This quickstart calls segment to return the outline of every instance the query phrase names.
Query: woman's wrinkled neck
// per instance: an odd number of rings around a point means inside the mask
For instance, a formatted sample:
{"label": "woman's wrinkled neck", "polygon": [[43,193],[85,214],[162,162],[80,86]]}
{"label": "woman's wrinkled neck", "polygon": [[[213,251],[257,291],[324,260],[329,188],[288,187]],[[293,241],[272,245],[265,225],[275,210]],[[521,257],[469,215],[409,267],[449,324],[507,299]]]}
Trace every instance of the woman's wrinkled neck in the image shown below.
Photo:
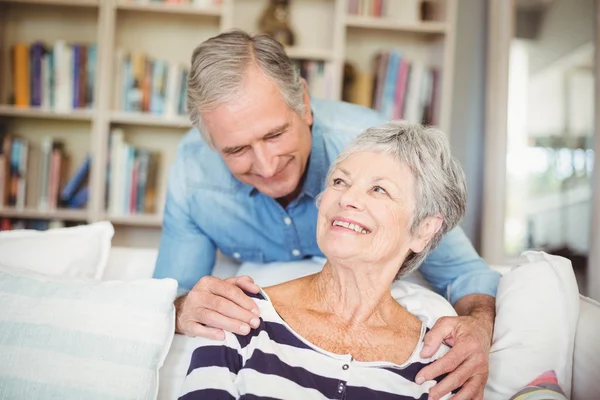
{"label": "woman's wrinkled neck", "polygon": [[363,266],[342,265],[327,261],[322,271],[312,276],[311,287],[312,291],[306,294],[311,297],[310,301],[317,311],[334,314],[349,326],[372,325],[383,325],[388,323],[398,311],[398,304],[391,295],[390,290],[395,274],[390,274],[395,268],[386,268],[380,265],[375,268],[370,269]]}

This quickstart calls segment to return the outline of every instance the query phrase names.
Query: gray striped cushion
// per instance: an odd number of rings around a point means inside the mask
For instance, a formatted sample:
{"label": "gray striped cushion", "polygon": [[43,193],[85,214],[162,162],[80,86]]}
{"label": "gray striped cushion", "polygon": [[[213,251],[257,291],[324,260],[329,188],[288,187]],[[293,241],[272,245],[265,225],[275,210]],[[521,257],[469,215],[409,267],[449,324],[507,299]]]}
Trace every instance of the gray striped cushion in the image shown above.
{"label": "gray striped cushion", "polygon": [[112,281],[81,280],[46,276],[23,270],[0,266],[0,399],[88,399],[155,399],[158,388],[158,371],[164,361],[174,334],[174,309],[172,304],[176,294],[177,282],[171,279],[158,280]]}

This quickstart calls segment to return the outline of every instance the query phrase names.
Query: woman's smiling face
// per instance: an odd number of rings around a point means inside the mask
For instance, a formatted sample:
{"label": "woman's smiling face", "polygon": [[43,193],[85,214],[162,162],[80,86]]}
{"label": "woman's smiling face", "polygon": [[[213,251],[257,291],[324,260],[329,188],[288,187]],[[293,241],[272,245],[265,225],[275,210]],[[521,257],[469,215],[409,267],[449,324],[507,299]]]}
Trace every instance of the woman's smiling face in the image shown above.
{"label": "woman's smiling face", "polygon": [[407,166],[400,163],[391,155],[375,151],[361,151],[351,155],[340,163],[331,175],[321,198],[319,208],[317,228],[317,243],[328,259],[344,262],[359,261],[370,263],[384,262],[394,259],[403,260],[410,250],[418,252],[424,248],[426,241],[412,236],[409,232],[415,209],[415,178]]}

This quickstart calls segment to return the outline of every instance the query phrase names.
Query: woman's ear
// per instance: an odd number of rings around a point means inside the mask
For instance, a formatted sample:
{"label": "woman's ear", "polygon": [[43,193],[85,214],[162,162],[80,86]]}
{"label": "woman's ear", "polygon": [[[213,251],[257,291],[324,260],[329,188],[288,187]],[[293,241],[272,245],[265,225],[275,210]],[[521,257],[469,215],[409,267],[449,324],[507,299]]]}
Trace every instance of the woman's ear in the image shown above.
{"label": "woman's ear", "polygon": [[417,233],[413,239],[410,249],[415,253],[420,253],[425,248],[432,238],[440,229],[443,221],[443,218],[439,216],[432,216],[424,219],[420,224]]}

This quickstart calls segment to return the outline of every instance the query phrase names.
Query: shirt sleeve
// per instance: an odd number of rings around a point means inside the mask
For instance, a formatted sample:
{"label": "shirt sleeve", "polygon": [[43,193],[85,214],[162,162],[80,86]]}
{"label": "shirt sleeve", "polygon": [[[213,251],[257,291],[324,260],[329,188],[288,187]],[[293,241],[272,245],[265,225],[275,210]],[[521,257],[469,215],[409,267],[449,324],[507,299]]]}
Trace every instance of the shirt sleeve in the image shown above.
{"label": "shirt sleeve", "polygon": [[453,306],[461,298],[470,294],[487,294],[495,298],[501,274],[491,269],[477,253],[461,228],[457,227],[446,234],[439,244],[428,256],[424,261],[420,269],[423,276],[433,287],[437,293],[447,298]]}
{"label": "shirt sleeve", "polygon": [[205,399],[226,400],[239,398],[239,392],[234,383],[238,373],[242,367],[243,359],[239,343],[231,333],[227,332],[225,341],[218,341],[202,338],[195,338],[198,342],[197,348],[192,353],[190,364],[182,389],[179,400],[196,400]]}
{"label": "shirt sleeve", "polygon": [[212,241],[193,220],[189,204],[186,185],[186,171],[184,147],[180,147],[175,162],[170,171],[163,221],[161,237],[157,260],[153,276],[155,278],[172,278],[178,281],[178,296],[187,293],[198,281],[201,277],[211,274],[214,266],[216,254],[216,247]]}

